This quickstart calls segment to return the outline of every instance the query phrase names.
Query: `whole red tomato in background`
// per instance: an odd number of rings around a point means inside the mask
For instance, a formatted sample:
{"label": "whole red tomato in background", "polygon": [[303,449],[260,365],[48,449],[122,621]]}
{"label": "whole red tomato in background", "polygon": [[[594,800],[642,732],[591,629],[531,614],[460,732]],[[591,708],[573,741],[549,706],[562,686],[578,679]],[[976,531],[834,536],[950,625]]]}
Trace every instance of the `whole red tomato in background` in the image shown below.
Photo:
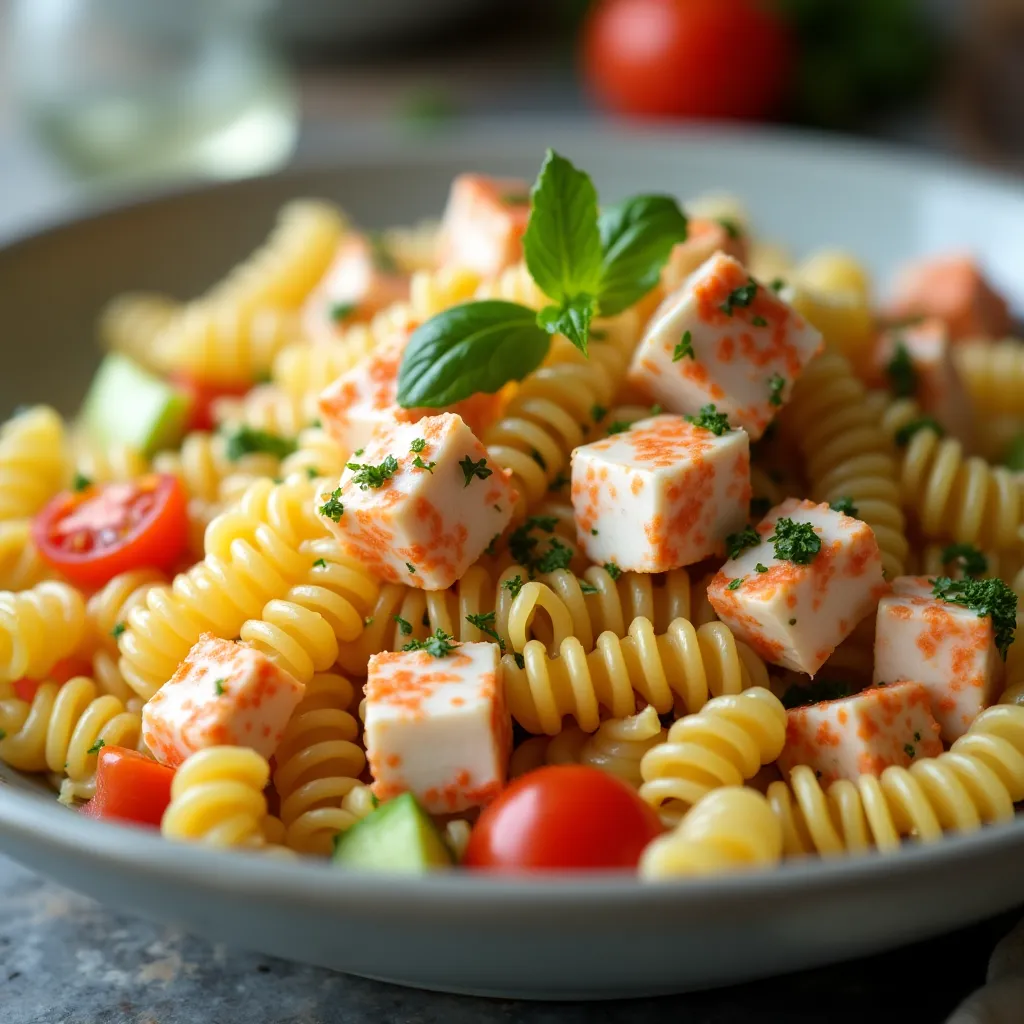
{"label": "whole red tomato in background", "polygon": [[599,0],[585,22],[583,40],[584,71],[588,84],[602,104],[617,113],[638,115],[759,120],[776,113],[785,97],[794,71],[795,50],[787,24],[769,7],[758,0]]}

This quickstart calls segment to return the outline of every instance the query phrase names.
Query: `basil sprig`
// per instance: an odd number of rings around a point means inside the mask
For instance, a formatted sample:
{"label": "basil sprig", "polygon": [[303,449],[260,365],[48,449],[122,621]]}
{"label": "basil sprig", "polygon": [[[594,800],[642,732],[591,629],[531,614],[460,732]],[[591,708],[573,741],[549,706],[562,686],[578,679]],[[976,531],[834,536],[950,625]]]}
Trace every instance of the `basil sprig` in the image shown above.
{"label": "basil sprig", "polygon": [[541,364],[549,349],[551,334],[561,334],[587,356],[591,321],[595,315],[614,315],[629,307],[655,286],[673,245],[686,239],[687,219],[674,200],[664,196],[638,196],[598,213],[597,193],[589,176],[549,149],[530,196],[531,214],[523,240],[526,269],[551,303],[537,312],[516,303],[493,300],[467,302],[436,315],[413,331],[399,371],[397,401],[404,407],[444,407],[478,392],[494,393],[508,382],[520,380]]}

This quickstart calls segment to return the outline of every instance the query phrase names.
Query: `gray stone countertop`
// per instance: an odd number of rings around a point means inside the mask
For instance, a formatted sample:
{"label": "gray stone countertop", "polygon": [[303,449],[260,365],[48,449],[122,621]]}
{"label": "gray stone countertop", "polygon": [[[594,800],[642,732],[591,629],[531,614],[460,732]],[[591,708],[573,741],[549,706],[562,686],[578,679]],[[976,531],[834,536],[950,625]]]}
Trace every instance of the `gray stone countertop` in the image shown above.
{"label": "gray stone countertop", "polygon": [[214,945],[160,925],[113,913],[0,857],[0,1024],[350,1024],[579,1024],[591,1020],[609,1024],[818,1024],[940,1024],[970,991],[982,985],[991,948],[1015,924],[1019,910],[945,937],[864,960],[747,985],[675,997],[605,1003],[529,1003],[423,993]]}

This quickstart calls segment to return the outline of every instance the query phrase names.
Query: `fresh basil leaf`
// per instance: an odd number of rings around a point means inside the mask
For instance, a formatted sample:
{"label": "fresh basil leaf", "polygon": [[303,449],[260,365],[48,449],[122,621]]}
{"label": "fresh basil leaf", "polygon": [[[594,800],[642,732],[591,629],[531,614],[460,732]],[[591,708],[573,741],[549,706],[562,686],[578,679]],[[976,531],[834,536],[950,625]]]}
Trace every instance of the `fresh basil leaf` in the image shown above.
{"label": "fresh basil leaf", "polygon": [[546,295],[558,304],[584,294],[596,294],[602,273],[600,236],[598,230],[597,194],[590,177],[553,151],[549,149],[531,194],[532,209],[523,241],[525,260],[533,280]]}
{"label": "fresh basil leaf", "polygon": [[637,196],[602,211],[598,222],[603,254],[603,265],[598,301],[601,315],[606,316],[618,313],[632,305],[656,285],[673,246],[687,239],[687,218],[674,199],[667,196]]}
{"label": "fresh basil leaf", "polygon": [[419,326],[413,333],[404,354],[398,377],[398,403],[404,407],[444,407],[478,392],[494,393],[509,381],[520,380],[541,363],[550,345],[549,336],[537,325],[535,312],[527,307],[499,300],[469,302],[447,309]]}
{"label": "fresh basil leaf", "polygon": [[594,313],[594,303],[590,297],[583,295],[563,302],[560,307],[553,305],[545,307],[539,311],[536,318],[539,326],[550,334],[560,333],[570,340],[584,355],[588,355],[588,344],[590,323]]}

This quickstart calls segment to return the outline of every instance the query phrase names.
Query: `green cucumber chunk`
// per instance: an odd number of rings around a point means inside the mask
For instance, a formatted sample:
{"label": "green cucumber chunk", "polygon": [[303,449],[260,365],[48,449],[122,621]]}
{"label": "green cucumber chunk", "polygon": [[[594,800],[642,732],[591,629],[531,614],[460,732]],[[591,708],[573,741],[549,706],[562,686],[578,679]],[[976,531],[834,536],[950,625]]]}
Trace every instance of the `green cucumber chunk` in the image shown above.
{"label": "green cucumber chunk", "polygon": [[189,409],[189,399],[170,384],[149,372],[121,354],[111,353],[104,358],[94,377],[83,406],[82,418],[87,431],[101,442],[127,444],[147,455],[161,449],[175,447],[181,439]]}
{"label": "green cucumber chunk", "polygon": [[429,815],[419,805],[411,793],[406,793],[382,805],[338,837],[333,858],[335,863],[366,870],[418,874],[454,865],[451,853]]}

